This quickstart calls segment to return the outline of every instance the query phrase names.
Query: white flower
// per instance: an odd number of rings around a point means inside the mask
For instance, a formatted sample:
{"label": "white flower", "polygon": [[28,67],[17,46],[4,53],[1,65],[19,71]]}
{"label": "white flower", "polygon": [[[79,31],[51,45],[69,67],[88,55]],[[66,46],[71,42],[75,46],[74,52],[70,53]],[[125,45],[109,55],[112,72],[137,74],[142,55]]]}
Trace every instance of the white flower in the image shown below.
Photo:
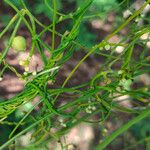
{"label": "white flower", "polygon": [[105,47],[103,47],[107,50],[110,50],[111,46],[109,45],[105,45]]}
{"label": "white flower", "polygon": [[119,75],[123,73],[123,70],[119,70],[118,73]]}
{"label": "white flower", "polygon": [[29,71],[29,67],[28,66],[24,68],[27,73]]}
{"label": "white flower", "polygon": [[131,14],[132,16],[132,12],[131,11],[127,9],[127,10],[123,12],[123,17],[126,18],[128,18]]}
{"label": "white flower", "polygon": [[85,109],[86,113],[89,113],[89,109],[87,108]]}
{"label": "white flower", "polygon": [[60,118],[57,120],[61,123],[64,121],[62,120],[64,119]]}
{"label": "white flower", "polygon": [[138,16],[135,20],[136,23],[137,21],[137,23],[142,19],[139,17]]}
{"label": "white flower", "polygon": [[91,109],[94,111],[95,109],[96,111],[96,107],[94,105]]}
{"label": "white flower", "polygon": [[0,81],[4,80],[2,79],[4,78],[0,77]]}
{"label": "white flower", "polygon": [[20,67],[21,65],[22,67],[24,63],[21,59],[19,62]]}
{"label": "white flower", "polygon": [[31,73],[33,74],[32,75],[34,76],[38,73],[35,71]]}
{"label": "white flower", "polygon": [[89,111],[92,107],[90,104],[88,107]]}
{"label": "white flower", "polygon": [[87,113],[91,114],[93,112],[88,108],[86,108],[85,112],[86,110],[86,114]]}
{"label": "white flower", "polygon": [[117,46],[116,48],[116,52],[119,53],[123,52],[124,48],[123,46]]}
{"label": "white flower", "polygon": [[28,73],[26,72],[22,73],[26,76]]}
{"label": "white flower", "polygon": [[103,50],[104,48],[103,47],[99,47],[99,50]]}
{"label": "white flower", "polygon": [[66,124],[62,122],[60,125],[64,127],[68,126]]}

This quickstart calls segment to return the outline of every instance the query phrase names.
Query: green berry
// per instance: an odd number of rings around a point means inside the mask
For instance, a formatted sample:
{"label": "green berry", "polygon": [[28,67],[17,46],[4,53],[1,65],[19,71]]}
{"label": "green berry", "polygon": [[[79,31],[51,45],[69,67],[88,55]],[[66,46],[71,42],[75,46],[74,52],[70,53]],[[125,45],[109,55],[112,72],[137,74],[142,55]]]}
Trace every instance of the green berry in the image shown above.
{"label": "green berry", "polygon": [[26,39],[24,37],[20,36],[17,36],[13,39],[12,44],[12,48],[17,51],[24,51],[26,48]]}

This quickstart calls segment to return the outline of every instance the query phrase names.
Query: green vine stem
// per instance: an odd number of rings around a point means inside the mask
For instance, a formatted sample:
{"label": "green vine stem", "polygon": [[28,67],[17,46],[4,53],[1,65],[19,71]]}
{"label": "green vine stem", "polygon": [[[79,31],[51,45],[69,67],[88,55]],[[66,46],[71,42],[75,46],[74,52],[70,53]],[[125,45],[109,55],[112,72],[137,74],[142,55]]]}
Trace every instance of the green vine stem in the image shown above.
{"label": "green vine stem", "polygon": [[149,116],[150,114],[150,108],[149,108],[145,110],[141,113],[141,114],[134,118],[130,121],[118,129],[109,136],[105,138],[103,142],[94,149],[96,150],[103,150],[107,146],[116,138],[121,134],[131,127],[132,126],[141,120]]}

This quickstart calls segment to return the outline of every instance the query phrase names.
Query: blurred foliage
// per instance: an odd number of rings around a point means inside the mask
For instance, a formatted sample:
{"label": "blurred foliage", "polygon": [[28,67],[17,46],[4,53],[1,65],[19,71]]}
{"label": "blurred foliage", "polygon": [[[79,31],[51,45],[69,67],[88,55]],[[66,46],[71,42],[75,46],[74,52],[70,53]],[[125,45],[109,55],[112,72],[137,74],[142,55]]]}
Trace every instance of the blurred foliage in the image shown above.
{"label": "blurred foliage", "polygon": [[10,20],[12,18],[7,14],[3,15],[2,15],[0,20],[1,20],[4,26],[6,26]]}
{"label": "blurred foliage", "polygon": [[[44,0],[40,1],[42,0],[35,0],[38,2],[35,2],[34,6],[32,12],[33,10],[33,13],[40,15],[40,14],[44,15],[49,18],[52,18],[53,12],[48,9],[45,5],[43,1]],[[57,10],[60,10],[62,7],[62,5],[60,0],[56,0],[57,6]],[[51,0],[47,1],[51,4],[49,5],[52,6],[52,1]]]}
{"label": "blurred foliage", "polygon": [[[122,10],[130,6],[133,1],[125,0],[94,0],[92,4],[88,10],[86,14],[89,16],[88,20],[91,20],[96,18],[99,19],[103,20],[107,19],[107,14],[112,10],[118,12],[119,15],[117,15],[115,25],[114,23],[114,27],[116,27],[118,23],[122,22]],[[49,10],[49,8],[47,8],[44,2],[44,0],[34,0],[34,2],[28,0],[24,0],[24,1],[32,13],[36,15],[41,15],[44,17],[48,17],[51,21],[52,19],[52,11]],[[96,44],[96,35],[91,32],[87,29],[87,19],[83,19],[81,24],[80,27],[79,37],[78,37],[77,41],[84,45],[85,45],[90,48],[93,44]],[[85,2],[85,0],[81,1],[82,0],[56,0],[57,6],[57,11],[61,11],[66,12],[69,10],[63,10],[63,5],[66,5],[73,9],[75,9],[73,7],[79,8],[81,5],[81,4]],[[5,26],[9,21],[11,16],[5,15],[2,16],[2,20],[4,23]],[[21,5],[20,0],[12,0],[13,3],[19,8],[21,8]],[[67,30],[69,30],[70,25],[65,26],[67,27],[63,27]],[[53,1],[49,0],[48,1],[53,8],[52,2]],[[123,3],[124,4],[119,7],[118,6],[119,3]],[[113,8],[117,7],[116,8],[116,9]],[[120,18],[119,16],[120,14]]]}
{"label": "blurred foliage", "polygon": [[[92,4],[86,14],[90,17],[91,15],[90,20],[97,18],[104,20],[107,18],[107,14],[112,8],[117,7],[118,3],[118,1],[116,0],[94,0]],[[34,2],[31,2],[27,0],[24,0],[24,1],[32,13],[36,15],[41,15],[47,17],[51,20],[52,20],[52,11],[49,10],[46,6],[44,2],[44,0],[34,0]],[[79,35],[77,41],[84,45],[85,45],[90,48],[93,44],[96,44],[96,35],[91,32],[88,31],[87,26],[87,22],[85,18],[80,25],[80,30]],[[81,1],[82,0],[66,0],[64,1],[60,0],[56,0],[57,4],[57,10],[61,12],[62,11],[66,12],[68,10],[61,10],[63,9],[63,5],[68,5],[73,8],[74,6],[77,8],[78,8],[82,5],[81,4],[85,2],[85,0]],[[19,8],[21,7],[19,0],[12,0],[15,5]],[[8,23],[9,19],[5,18],[7,19],[4,18],[6,23]],[[52,7],[52,2],[51,0],[50,0],[48,0],[49,4],[50,2]],[[70,26],[69,24],[67,27],[64,27],[68,30]],[[76,4],[75,5],[71,5],[74,4]],[[70,23],[71,25],[71,22]]]}
{"label": "blurred foliage", "polygon": [[[113,10],[111,9],[115,7],[119,5],[118,4],[117,0],[94,0],[93,4],[92,5],[90,10],[92,13],[93,15],[93,11],[98,12],[108,12],[109,10]],[[78,1],[79,6],[81,2],[80,0],[79,0]]]}
{"label": "blurred foliage", "polygon": [[142,139],[150,136],[150,118],[147,118],[143,120],[134,125],[131,129],[132,132],[135,137],[139,140],[141,140]]}

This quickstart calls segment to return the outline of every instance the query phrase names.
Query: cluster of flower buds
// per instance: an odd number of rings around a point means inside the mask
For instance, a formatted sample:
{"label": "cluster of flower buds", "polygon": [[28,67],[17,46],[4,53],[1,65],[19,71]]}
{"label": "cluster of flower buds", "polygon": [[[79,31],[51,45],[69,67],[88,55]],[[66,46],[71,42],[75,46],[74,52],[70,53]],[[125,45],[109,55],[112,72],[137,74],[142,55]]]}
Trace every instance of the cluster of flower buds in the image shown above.
{"label": "cluster of flower buds", "polygon": [[92,102],[90,101],[88,101],[89,105],[89,106],[85,109],[86,113],[92,114],[91,113],[96,110],[96,108],[93,104],[92,106]]}
{"label": "cluster of flower buds", "polygon": [[111,45],[108,43],[106,43],[105,46],[102,46],[98,49],[102,50],[106,50],[107,51],[111,49]]}
{"label": "cluster of flower buds", "polygon": [[67,126],[64,122],[64,120],[60,118],[59,120],[60,124],[62,127],[66,127]]}
{"label": "cluster of flower buds", "polygon": [[24,67],[25,71],[28,72],[29,70],[29,64],[31,60],[31,57],[26,58],[28,59],[22,60],[19,61],[19,65]]}

